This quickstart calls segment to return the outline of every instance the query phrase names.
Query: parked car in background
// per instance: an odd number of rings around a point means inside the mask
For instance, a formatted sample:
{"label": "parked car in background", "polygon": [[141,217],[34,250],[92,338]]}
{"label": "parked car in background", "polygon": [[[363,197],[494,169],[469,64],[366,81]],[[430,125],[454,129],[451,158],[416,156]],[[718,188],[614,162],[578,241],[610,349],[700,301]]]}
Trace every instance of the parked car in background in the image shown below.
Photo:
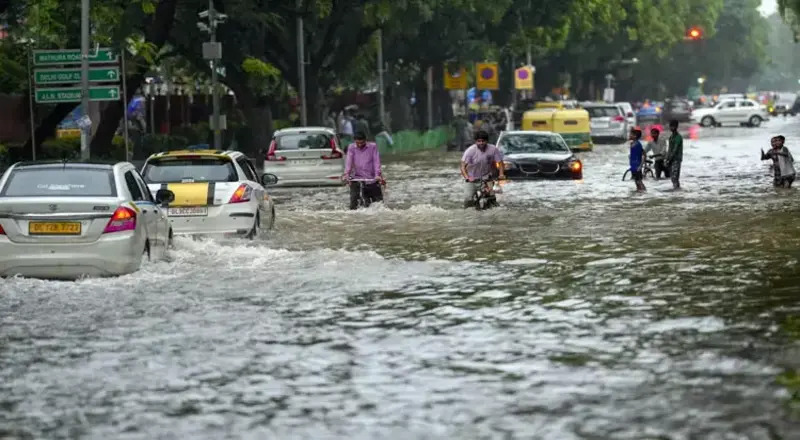
{"label": "parked car in background", "polygon": [[627,122],[629,128],[637,127],[637,118],[633,107],[631,103],[625,102],[618,102],[617,104],[623,109]]}
{"label": "parked car in background", "polygon": [[727,124],[744,125],[753,127],[757,127],[770,118],[766,107],[753,100],[747,99],[729,99],[719,103],[714,107],[699,109],[693,113],[692,120],[699,123],[704,127],[717,127]]}
{"label": "parked car in background", "polygon": [[687,100],[674,98],[676,99],[669,99],[664,102],[662,110],[662,122],[666,125],[669,121],[676,120],[679,122],[690,122],[692,119],[693,107],[691,102]]}
{"label": "parked car in background", "polygon": [[628,137],[628,124],[622,107],[616,104],[598,103],[583,103],[583,108],[589,113],[591,129],[591,135],[593,139],[599,140],[610,139],[608,140],[625,141]]}
{"label": "parked car in background", "polygon": [[340,177],[344,174],[345,159],[344,155],[346,147],[341,146],[338,136],[332,129],[323,127],[302,127],[282,129],[275,132],[264,162],[264,172],[276,175],[279,179],[279,186],[340,186],[344,184]]}
{"label": "parked car in background", "polygon": [[246,156],[240,152],[208,150],[183,150],[155,154],[146,160],[141,173],[153,194],[160,189],[168,189],[174,193],[175,199],[169,206],[168,214],[175,235],[199,235],[222,234],[256,238],[264,231],[272,229],[275,221],[275,206],[264,187],[278,182],[274,175],[266,174],[259,177],[255,169]]}
{"label": "parked car in background", "polygon": [[794,116],[796,115],[795,104],[798,98],[797,94],[789,93],[782,93],[778,95],[778,100],[774,103],[772,107],[771,116],[783,116],[785,117],[789,115]]}
{"label": "parked car in background", "polygon": [[583,164],[573,153],[563,138],[557,133],[541,131],[511,131],[502,133],[498,140],[497,145],[504,155],[503,164],[507,178],[511,180],[556,179],[582,179]]}
{"label": "parked car in background", "polygon": [[18,275],[41,278],[74,279],[84,276],[113,276],[131,273],[139,269],[144,258],[159,260],[165,257],[172,233],[163,204],[173,201],[175,195],[167,189],[159,189],[153,197],[134,166],[130,163],[102,164],[83,162],[59,162],[18,163],[9,168],[0,180],[0,276]]}

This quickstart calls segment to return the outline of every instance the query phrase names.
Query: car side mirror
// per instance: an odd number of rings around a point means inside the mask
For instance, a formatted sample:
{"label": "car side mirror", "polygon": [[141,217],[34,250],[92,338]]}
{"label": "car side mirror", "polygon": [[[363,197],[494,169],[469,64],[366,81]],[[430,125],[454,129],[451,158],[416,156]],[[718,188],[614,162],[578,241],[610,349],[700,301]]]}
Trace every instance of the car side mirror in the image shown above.
{"label": "car side mirror", "polygon": [[155,199],[156,203],[163,206],[167,205],[175,200],[175,195],[172,191],[165,189],[160,189],[156,192]]}
{"label": "car side mirror", "polygon": [[261,177],[261,182],[263,186],[269,186],[277,184],[279,179],[276,175],[267,173],[268,174],[263,174]]}

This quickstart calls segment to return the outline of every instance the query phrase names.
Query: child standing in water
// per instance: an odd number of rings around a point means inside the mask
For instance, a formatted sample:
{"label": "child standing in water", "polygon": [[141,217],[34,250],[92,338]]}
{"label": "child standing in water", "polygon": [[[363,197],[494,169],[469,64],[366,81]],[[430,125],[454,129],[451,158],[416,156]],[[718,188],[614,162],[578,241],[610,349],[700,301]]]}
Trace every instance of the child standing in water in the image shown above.
{"label": "child standing in water", "polygon": [[780,135],[772,138],[771,143],[772,149],[765,153],[762,148],[761,153],[761,160],[773,160],[774,179],[773,183],[775,187],[779,187],[790,188],[795,178],[796,171],[795,171],[793,158],[788,148],[784,146],[785,141],[785,137]]}

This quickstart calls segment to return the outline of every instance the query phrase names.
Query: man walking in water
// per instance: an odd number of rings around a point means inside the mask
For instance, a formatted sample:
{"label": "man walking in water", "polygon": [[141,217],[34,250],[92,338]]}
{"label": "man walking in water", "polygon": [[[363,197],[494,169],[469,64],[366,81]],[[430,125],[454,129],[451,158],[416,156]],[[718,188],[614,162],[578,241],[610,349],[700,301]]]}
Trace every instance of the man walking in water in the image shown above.
{"label": "man walking in water", "polygon": [[771,143],[772,149],[767,152],[761,151],[761,160],[772,160],[774,173],[774,186],[779,187],[790,188],[795,178],[795,171],[793,158],[789,150],[784,145],[785,141],[785,137],[781,135],[771,138]]}
{"label": "man walking in water", "polygon": [[643,175],[642,171],[645,158],[645,152],[640,140],[642,136],[642,131],[638,129],[632,129],[630,132],[630,138],[631,144],[629,161],[631,174],[636,185],[637,192],[645,192],[646,188],[643,182]]}
{"label": "man walking in water", "polygon": [[683,139],[678,130],[678,121],[672,120],[669,125],[670,129],[672,133],[669,139],[669,145],[666,162],[675,191],[676,190],[680,189],[680,173],[683,156]]}

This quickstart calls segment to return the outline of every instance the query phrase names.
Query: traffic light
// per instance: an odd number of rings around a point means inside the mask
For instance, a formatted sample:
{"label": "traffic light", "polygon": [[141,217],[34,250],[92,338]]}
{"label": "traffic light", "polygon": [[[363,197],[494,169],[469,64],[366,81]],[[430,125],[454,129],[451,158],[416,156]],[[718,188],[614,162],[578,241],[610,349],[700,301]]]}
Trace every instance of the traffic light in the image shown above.
{"label": "traffic light", "polygon": [[701,28],[697,27],[691,27],[687,32],[687,39],[690,40],[699,40],[703,38],[703,32]]}

